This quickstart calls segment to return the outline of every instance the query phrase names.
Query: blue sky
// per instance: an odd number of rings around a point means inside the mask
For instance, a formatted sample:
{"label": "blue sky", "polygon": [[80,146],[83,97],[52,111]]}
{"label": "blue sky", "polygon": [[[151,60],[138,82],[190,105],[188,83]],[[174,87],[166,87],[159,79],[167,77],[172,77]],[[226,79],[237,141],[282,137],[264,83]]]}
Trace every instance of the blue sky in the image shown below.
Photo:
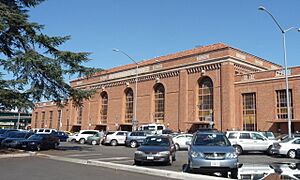
{"label": "blue sky", "polygon": [[[46,25],[44,32],[50,35],[71,35],[72,39],[60,47],[66,50],[91,52],[91,60],[86,66],[108,69],[113,67],[131,63],[130,59],[123,55],[112,51],[113,48],[119,48],[128,54],[137,61],[146,60],[155,57],[169,54],[199,46],[221,42],[276,63],[283,65],[283,56],[282,35],[278,28],[268,14],[258,10],[258,6],[263,5],[275,16],[283,28],[287,29],[292,26],[300,27],[300,1],[296,0],[276,1],[254,0],[229,0],[225,1],[217,0],[128,0],[49,0],[30,10],[30,20]],[[287,44],[288,66],[296,66],[300,65],[299,59],[300,55],[300,33],[295,30],[287,32]]]}

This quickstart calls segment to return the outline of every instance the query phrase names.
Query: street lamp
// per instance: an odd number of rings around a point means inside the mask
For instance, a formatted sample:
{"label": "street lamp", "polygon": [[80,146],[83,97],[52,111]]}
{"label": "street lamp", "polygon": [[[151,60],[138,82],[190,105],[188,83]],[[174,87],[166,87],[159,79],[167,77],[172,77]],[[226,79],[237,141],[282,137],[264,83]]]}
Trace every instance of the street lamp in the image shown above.
{"label": "street lamp", "polygon": [[136,64],[136,71],[135,84],[135,88],[134,105],[134,111],[132,123],[132,131],[137,130],[138,121],[137,120],[137,102],[138,86],[138,70],[139,66],[137,62],[131,57],[128,54],[121,50],[117,49],[113,49],[113,51],[122,53],[123,54],[126,56]]}
{"label": "street lamp", "polygon": [[[288,134],[291,139],[291,119],[290,104],[289,93],[288,76],[287,58],[286,46],[285,33],[293,29],[294,29],[294,27],[290,27],[290,28],[284,30],[280,25],[273,15],[264,7],[263,6],[259,6],[258,9],[259,10],[263,11],[270,15],[273,20],[276,24],[280,30],[282,34],[283,38],[284,57],[285,75],[286,93],[287,110],[288,112]],[[297,30],[300,32],[300,29]]]}

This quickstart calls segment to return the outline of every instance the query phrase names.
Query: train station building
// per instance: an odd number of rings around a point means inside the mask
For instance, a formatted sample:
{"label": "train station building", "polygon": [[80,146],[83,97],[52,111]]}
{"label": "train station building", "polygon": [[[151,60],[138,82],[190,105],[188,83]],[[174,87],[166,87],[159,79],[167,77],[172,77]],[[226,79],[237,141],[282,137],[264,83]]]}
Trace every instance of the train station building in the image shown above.
{"label": "train station building", "polygon": [[[63,108],[59,108],[52,102],[37,103],[32,115],[32,128],[39,128],[44,127],[72,131],[78,131],[83,129],[124,130],[131,130],[133,125],[139,126],[143,124],[154,123],[160,123],[175,131],[190,131],[211,126],[219,130],[224,131],[231,129],[248,130],[268,130],[279,133],[287,133],[288,129],[285,76],[282,66],[222,43],[218,43],[159,57],[152,59],[101,71],[89,78],[82,78],[71,81],[72,88],[93,89],[97,92],[80,107],[75,107],[70,103]],[[289,67],[288,75],[291,113],[292,131],[300,130],[300,67]]]}

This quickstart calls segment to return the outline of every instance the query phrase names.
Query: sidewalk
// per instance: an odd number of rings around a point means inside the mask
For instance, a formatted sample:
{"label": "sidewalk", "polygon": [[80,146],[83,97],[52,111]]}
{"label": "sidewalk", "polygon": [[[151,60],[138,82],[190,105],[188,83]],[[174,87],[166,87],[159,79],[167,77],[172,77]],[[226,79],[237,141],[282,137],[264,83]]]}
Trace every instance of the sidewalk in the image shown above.
{"label": "sidewalk", "polygon": [[36,152],[27,152],[23,150],[14,149],[10,149],[11,148],[7,149],[0,149],[0,156],[1,160],[3,158],[21,157],[35,156],[36,154]]}

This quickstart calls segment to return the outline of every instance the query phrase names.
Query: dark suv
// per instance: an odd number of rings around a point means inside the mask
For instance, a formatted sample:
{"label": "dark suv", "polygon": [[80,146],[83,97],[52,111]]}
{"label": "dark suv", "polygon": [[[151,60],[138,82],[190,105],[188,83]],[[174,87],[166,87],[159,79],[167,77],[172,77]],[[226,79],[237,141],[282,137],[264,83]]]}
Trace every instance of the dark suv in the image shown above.
{"label": "dark suv", "polygon": [[235,150],[231,145],[225,134],[218,132],[209,131],[205,132],[197,131],[199,132],[194,133],[192,141],[189,143],[190,147],[188,153],[188,158],[187,171],[196,171],[204,173],[212,173],[219,172],[223,177],[227,177],[229,171],[231,174],[231,178],[237,178],[239,165],[238,160],[238,156],[235,151]]}
{"label": "dark suv", "polygon": [[138,147],[142,142],[143,144],[144,139],[148,136],[152,134],[151,133],[150,131],[135,131],[128,133],[128,134],[126,138],[125,143],[126,146],[130,146],[132,148]]}

